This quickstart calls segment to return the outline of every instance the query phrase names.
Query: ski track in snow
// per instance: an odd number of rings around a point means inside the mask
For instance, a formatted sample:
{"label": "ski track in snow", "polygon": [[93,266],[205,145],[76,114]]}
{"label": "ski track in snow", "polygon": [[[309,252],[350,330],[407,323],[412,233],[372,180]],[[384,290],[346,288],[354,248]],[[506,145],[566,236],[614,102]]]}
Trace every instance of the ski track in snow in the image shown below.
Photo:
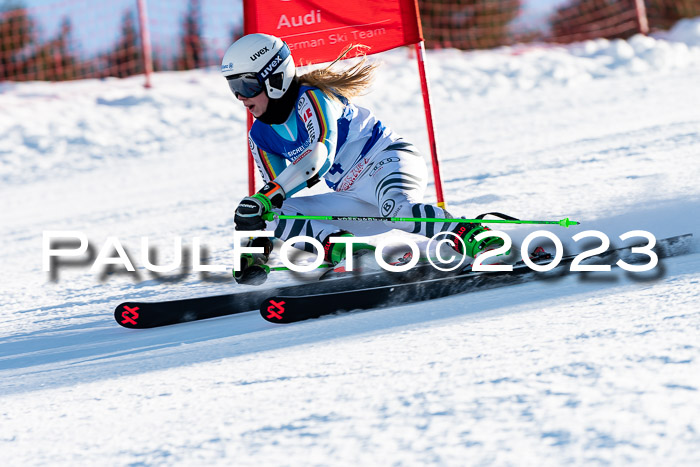
{"label": "ski track in snow", "polygon": [[[206,279],[190,273],[166,282],[144,270],[139,238],[146,235],[158,251],[158,264],[173,260],[172,237],[201,237],[212,263],[229,265],[233,210],[245,191],[245,115],[215,70],[156,74],[153,89],[143,90],[141,77],[119,80],[8,84],[0,86],[0,231],[3,237],[0,318],[0,450],[8,465],[143,464],[338,465],[379,464],[518,465],[602,464],[691,465],[700,463],[700,311],[700,253],[662,260],[655,274],[595,273],[474,293],[401,307],[334,316],[283,327],[264,322],[255,312],[151,330],[130,331],[113,323],[112,308],[130,298],[153,300],[229,292],[234,286],[224,272]],[[428,52],[428,67],[446,197],[451,211],[462,216],[497,210],[525,217],[582,220],[581,227],[553,230],[569,250],[582,248],[570,238],[585,229],[603,230],[617,246],[621,233],[644,228],[659,238],[690,232],[700,237],[700,86],[700,20],[682,22],[662,39],[637,36],[627,41],[592,41],[565,47],[521,47],[467,53],[450,50]],[[359,100],[374,109],[381,119],[429,153],[415,65],[402,50],[380,55],[384,62],[371,94]],[[102,279],[85,264],[59,268],[56,282],[41,270],[41,237],[45,230],[82,230],[97,251],[109,235],[119,237],[140,272],[138,276],[115,273]],[[517,246],[535,227],[504,227]],[[268,280],[274,284],[291,280],[279,273]]]}

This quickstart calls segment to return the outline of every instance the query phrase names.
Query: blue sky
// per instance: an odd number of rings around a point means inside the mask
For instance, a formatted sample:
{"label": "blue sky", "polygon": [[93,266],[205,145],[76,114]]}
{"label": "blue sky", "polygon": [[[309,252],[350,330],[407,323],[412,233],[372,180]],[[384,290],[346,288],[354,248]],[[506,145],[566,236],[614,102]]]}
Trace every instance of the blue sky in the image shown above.
{"label": "blue sky", "polygon": [[[123,13],[128,9],[136,10],[137,0],[110,0],[106,1],[86,0],[21,0],[29,8],[32,15],[39,23],[42,39],[48,39],[56,34],[63,17],[68,16],[73,21],[73,37],[80,45],[80,51],[84,54],[91,55],[108,48],[118,37]],[[229,41],[230,32],[233,26],[242,24],[242,4],[240,0],[200,0],[203,22],[203,33],[208,42],[224,43]],[[168,46],[170,42],[176,40],[180,33],[182,18],[189,4],[189,0],[146,0],[154,45]]]}
{"label": "blue sky", "polygon": [[523,0],[523,8],[520,16],[515,22],[521,24],[526,24],[529,26],[538,26],[545,23],[548,16],[554,11],[556,7],[566,3],[569,0]]}

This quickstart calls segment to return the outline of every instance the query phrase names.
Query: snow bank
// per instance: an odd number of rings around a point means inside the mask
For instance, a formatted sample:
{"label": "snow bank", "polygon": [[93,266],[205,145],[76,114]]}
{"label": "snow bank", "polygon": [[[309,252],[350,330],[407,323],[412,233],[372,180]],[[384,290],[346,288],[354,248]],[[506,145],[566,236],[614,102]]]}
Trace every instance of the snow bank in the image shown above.
{"label": "snow bank", "polygon": [[700,50],[697,31],[700,26],[700,20],[692,20],[678,26],[665,39],[636,35],[628,40],[597,39],[565,46],[554,46],[547,44],[531,44],[505,47],[486,53],[480,51],[466,53],[455,50],[430,53],[430,60],[437,55],[439,64],[432,71],[431,76],[441,76],[441,82],[450,83],[449,88],[461,94],[474,95],[505,94],[514,90],[528,90],[550,86],[565,87],[576,86],[592,80],[613,77],[622,78],[640,75],[654,75],[676,69],[697,68],[700,64]]}
{"label": "snow bank", "polygon": [[660,32],[654,35],[665,40],[684,43],[689,46],[700,46],[700,18],[696,18],[692,19],[682,19],[677,22],[669,32]]}
{"label": "snow bank", "polygon": [[[0,95],[0,107],[6,110],[0,116],[0,181],[6,184],[16,184],[116,164],[125,159],[163,157],[188,150],[193,156],[204,151],[219,151],[224,147],[241,153],[240,141],[245,131],[245,114],[232,97],[216,69],[180,73],[157,73],[151,91],[142,87],[142,76],[126,79],[89,80],[67,83],[33,83],[5,84]],[[563,47],[529,45],[488,51],[466,52],[454,50],[429,51],[428,67],[435,101],[467,100],[484,96],[507,96],[514,92],[553,87],[563,89],[610,77],[653,76],[676,69],[694,69],[700,66],[700,19],[682,21],[664,38],[636,36],[627,41],[601,39]],[[397,108],[418,91],[413,60],[407,60],[405,51],[399,50],[379,55],[388,64],[382,71],[380,89],[390,82],[406,82],[399,88],[404,91],[387,93],[386,100]]]}

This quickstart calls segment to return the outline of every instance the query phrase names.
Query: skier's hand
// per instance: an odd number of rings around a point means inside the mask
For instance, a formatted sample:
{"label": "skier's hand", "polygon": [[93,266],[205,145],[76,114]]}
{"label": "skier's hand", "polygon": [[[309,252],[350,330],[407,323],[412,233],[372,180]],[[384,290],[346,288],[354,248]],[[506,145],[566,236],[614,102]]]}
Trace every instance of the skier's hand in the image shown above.
{"label": "skier's hand", "polygon": [[258,193],[252,196],[244,198],[239,204],[235,213],[234,219],[236,230],[250,231],[259,230],[264,230],[266,224],[262,216],[271,209],[271,204],[268,198]]}
{"label": "skier's hand", "polygon": [[260,262],[259,258],[255,254],[245,253],[241,255],[241,270],[237,271],[233,270],[233,276],[236,282],[240,284],[251,285],[261,285],[266,281],[269,271],[269,267],[265,264]]}
{"label": "skier's hand", "polygon": [[242,253],[240,259],[240,270],[233,270],[233,276],[236,282],[240,284],[253,285],[259,285],[265,282],[270,269],[266,264],[272,251],[273,247],[272,241],[267,236],[248,240],[247,246],[252,247],[263,247],[263,253]]}
{"label": "skier's hand", "polygon": [[278,184],[274,182],[268,182],[260,191],[254,195],[243,199],[236,210],[234,219],[236,230],[263,230],[266,225],[262,215],[272,211],[273,207],[281,207],[284,196],[284,192]]}

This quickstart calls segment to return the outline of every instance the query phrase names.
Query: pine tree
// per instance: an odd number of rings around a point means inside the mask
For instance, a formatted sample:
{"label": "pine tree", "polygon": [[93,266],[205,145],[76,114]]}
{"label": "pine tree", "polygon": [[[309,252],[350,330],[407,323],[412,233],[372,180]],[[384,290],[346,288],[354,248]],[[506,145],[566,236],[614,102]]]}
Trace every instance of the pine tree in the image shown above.
{"label": "pine tree", "polygon": [[79,69],[80,65],[78,60],[71,49],[72,39],[72,23],[68,17],[64,17],[61,22],[60,29],[56,37],[38,45],[38,47],[28,60],[29,68],[29,74],[33,75],[31,79],[54,81],[60,81],[74,79],[80,77]]}
{"label": "pine tree", "polygon": [[27,79],[28,67],[26,53],[26,49],[35,42],[36,24],[22,3],[5,2],[0,13],[0,80],[20,80]]}
{"label": "pine tree", "polygon": [[122,78],[143,72],[143,66],[139,35],[136,27],[135,14],[133,10],[129,9],[124,12],[122,17],[120,37],[111,52],[107,53],[105,57],[106,61],[106,69],[104,73],[105,76],[114,76]]}
{"label": "pine tree", "polygon": [[180,53],[176,60],[176,69],[181,70],[185,70],[197,68],[205,66],[205,52],[202,34],[201,16],[199,0],[190,0],[187,12],[183,18],[181,40],[181,48]]}

